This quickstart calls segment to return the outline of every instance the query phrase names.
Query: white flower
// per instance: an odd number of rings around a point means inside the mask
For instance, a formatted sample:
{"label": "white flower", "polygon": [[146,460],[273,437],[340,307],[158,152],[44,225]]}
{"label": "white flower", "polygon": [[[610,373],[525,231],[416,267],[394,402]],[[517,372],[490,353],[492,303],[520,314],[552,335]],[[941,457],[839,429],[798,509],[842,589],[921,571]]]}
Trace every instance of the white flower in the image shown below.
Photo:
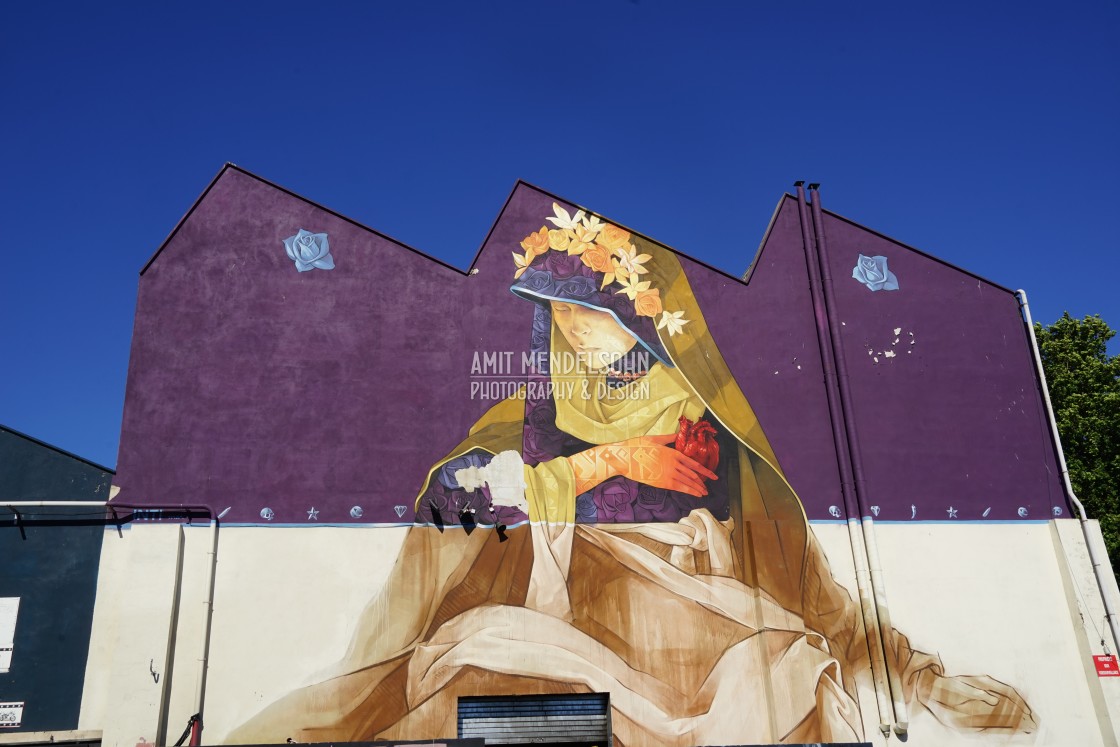
{"label": "white flower", "polygon": [[650,288],[650,281],[643,281],[639,282],[640,278],[638,275],[631,275],[625,278],[620,278],[619,281],[622,287],[616,294],[624,294],[631,300],[636,300],[637,294]]}
{"label": "white flower", "polygon": [[641,274],[648,273],[648,269],[643,266],[645,262],[648,262],[652,257],[648,254],[638,254],[636,248],[631,244],[617,250],[620,266],[629,274]]}
{"label": "white flower", "polygon": [[684,311],[671,312],[665,310],[657,326],[658,329],[666,329],[671,337],[683,331],[683,326],[691,321],[683,318]]}
{"label": "white flower", "polygon": [[581,220],[584,216],[584,212],[579,209],[573,217],[564,209],[556,203],[553,203],[553,209],[556,217],[547,217],[546,220],[559,228],[574,229],[580,224]]}

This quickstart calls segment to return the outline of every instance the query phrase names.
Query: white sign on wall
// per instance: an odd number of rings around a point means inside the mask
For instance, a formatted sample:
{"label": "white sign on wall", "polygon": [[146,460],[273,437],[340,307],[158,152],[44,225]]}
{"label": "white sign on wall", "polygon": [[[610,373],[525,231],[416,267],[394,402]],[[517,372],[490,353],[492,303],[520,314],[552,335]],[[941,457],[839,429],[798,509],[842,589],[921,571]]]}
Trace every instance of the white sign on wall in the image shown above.
{"label": "white sign on wall", "polygon": [[0,599],[0,673],[6,673],[10,669],[14,645],[15,630],[20,598],[16,597],[5,597]]}
{"label": "white sign on wall", "polygon": [[21,726],[24,707],[24,702],[0,702],[0,728],[15,728]]}

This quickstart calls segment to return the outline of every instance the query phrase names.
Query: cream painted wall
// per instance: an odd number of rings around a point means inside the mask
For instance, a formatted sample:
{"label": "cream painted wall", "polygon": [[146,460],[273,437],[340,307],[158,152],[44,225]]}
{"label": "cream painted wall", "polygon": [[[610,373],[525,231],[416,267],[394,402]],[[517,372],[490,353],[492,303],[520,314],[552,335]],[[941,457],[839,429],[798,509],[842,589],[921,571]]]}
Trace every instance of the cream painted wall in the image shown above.
{"label": "cream painted wall", "polygon": [[154,525],[107,529],[102,547],[93,623],[79,722],[80,730],[101,730],[104,745],[135,745],[142,742],[154,743],[159,740],[161,706],[168,684],[166,674],[177,591],[178,566],[184,530],[178,525]]}
{"label": "cream painted wall", "polygon": [[[1065,520],[1043,524],[882,524],[875,526],[889,605],[895,624],[918,650],[939,654],[949,674],[986,674],[1016,687],[1037,712],[1041,728],[1036,734],[1014,737],[962,734],[945,727],[920,706],[912,711],[906,745],[1115,745],[1113,719],[1120,710],[1120,678],[1098,681],[1088,656],[1101,652],[1094,626],[1103,629],[1103,619],[1078,522]],[[348,646],[357,617],[387,579],[407,530],[335,527],[306,528],[223,528],[220,533],[205,711],[207,744],[219,744],[230,730],[287,692],[317,680],[317,674],[340,659]],[[106,535],[80,727],[103,730],[105,747],[165,740],[158,732],[160,697],[169,691],[166,740],[173,743],[193,712],[203,626],[209,532],[206,527],[135,525],[118,537],[115,528]],[[829,558],[833,574],[855,597],[855,570],[846,526],[818,523],[813,530]],[[897,741],[881,737],[871,679],[857,681],[867,740],[877,745]],[[171,647],[167,637],[174,613],[175,568],[181,546],[183,557],[176,636]],[[162,675],[157,686],[148,670],[149,658]]]}

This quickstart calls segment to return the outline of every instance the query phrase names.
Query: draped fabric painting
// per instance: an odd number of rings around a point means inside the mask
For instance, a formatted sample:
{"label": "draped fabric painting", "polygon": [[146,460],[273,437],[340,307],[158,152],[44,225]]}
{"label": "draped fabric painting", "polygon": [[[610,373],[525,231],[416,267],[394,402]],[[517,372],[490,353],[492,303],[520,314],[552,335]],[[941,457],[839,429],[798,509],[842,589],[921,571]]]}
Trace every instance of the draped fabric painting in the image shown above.
{"label": "draped fabric painting", "polygon": [[[454,737],[458,696],[609,692],[615,740],[618,745],[851,742],[866,738],[857,683],[870,670],[868,639],[859,605],[834,578],[802,507],[740,382],[733,376],[680,261],[673,251],[591,214],[554,205],[510,251],[507,286],[520,300],[529,335],[509,344],[519,371],[501,373],[515,384],[507,397],[489,407],[448,454],[430,453],[428,473],[415,475],[417,494],[406,499],[414,519],[388,582],[355,622],[349,650],[334,668],[248,719],[228,740],[241,743]],[[936,654],[915,650],[901,632],[889,630],[882,646],[911,709],[926,708],[943,724],[962,731],[1028,733],[1037,727],[1033,710],[1015,687],[986,676],[947,674]]]}

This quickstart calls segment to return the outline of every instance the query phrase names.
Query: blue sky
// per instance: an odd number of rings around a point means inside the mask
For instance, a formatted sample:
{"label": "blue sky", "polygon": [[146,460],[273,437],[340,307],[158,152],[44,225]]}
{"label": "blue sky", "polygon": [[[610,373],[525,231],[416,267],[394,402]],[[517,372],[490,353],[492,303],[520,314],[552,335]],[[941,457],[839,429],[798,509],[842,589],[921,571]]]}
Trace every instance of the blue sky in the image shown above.
{"label": "blue sky", "polygon": [[467,266],[516,179],[523,178],[735,274],[747,268],[779,196],[797,179],[822,182],[823,206],[1004,285],[1028,290],[1037,321],[1096,313],[1120,328],[1120,293],[1116,293],[1120,94],[1118,3],[725,3],[604,0],[556,3],[0,3],[0,87],[5,105],[0,153],[0,210],[7,246],[0,270],[0,423],[105,465],[115,466],[139,270],[225,161],[230,161],[450,263]]}

